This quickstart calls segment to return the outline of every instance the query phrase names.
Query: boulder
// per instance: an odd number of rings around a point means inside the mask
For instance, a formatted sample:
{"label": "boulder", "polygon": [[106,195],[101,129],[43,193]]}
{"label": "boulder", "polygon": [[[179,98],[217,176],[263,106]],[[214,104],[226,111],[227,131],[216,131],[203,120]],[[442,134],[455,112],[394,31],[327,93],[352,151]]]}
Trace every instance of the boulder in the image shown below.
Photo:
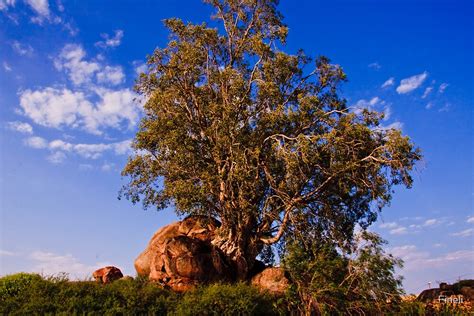
{"label": "boulder", "polygon": [[96,281],[100,283],[107,284],[119,279],[120,279],[124,276],[123,275],[120,269],[116,267],[112,266],[108,266],[101,268],[93,272],[93,276]]}
{"label": "boulder", "polygon": [[185,291],[200,283],[230,280],[232,275],[230,266],[221,251],[211,244],[215,231],[221,224],[216,220],[201,216],[190,216],[185,219],[166,226],[158,230],[151,239],[147,247],[138,257],[135,261],[135,268],[139,276],[148,276],[149,280],[157,282],[164,286],[180,292]]}
{"label": "boulder", "polygon": [[452,284],[448,284],[444,282],[440,283],[439,288],[427,289],[423,291],[418,295],[417,300],[427,303],[437,300],[440,296],[445,297],[449,297],[458,295],[462,295],[465,300],[472,301],[474,300],[474,280],[462,280]]}
{"label": "boulder", "polygon": [[423,302],[428,303],[436,299],[438,299],[441,294],[441,289],[439,288],[433,288],[429,289],[426,289],[424,290],[418,295],[417,300]]}
{"label": "boulder", "polygon": [[289,287],[289,281],[285,274],[283,269],[279,267],[268,267],[261,272],[255,275],[251,280],[251,284],[259,288],[259,289],[267,291],[273,294],[279,295],[283,295]]}

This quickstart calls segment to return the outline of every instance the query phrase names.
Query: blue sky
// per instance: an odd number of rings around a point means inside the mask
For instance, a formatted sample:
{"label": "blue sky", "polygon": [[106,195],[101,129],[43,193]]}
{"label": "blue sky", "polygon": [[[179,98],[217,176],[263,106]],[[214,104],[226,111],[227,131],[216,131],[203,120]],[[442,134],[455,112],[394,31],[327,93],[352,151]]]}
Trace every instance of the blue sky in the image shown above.
{"label": "blue sky", "polygon": [[[50,0],[0,0],[0,208],[0,274],[28,271],[48,273],[67,272],[73,277],[82,278],[104,264],[114,264],[128,274],[134,274],[133,261],[145,247],[155,230],[177,219],[171,209],[162,212],[146,211],[116,197],[124,181],[120,175],[142,110],[131,89],[148,53],[158,46],[165,47],[168,36],[160,20],[176,16],[191,22],[207,21],[212,9],[198,1],[72,1]],[[455,281],[459,276],[474,279],[473,141],[473,56],[474,2],[457,0],[313,1],[286,1],[279,6],[289,27],[287,52],[294,52],[301,47],[310,55],[325,55],[344,68],[349,80],[340,90],[353,107],[371,107],[385,112],[389,118],[383,124],[401,128],[423,150],[424,159],[417,167],[413,190],[397,188],[391,206],[384,209],[378,221],[371,228],[389,241],[388,250],[406,260],[406,266],[400,273],[405,276],[405,287],[410,292],[417,292],[426,287],[428,282]]]}

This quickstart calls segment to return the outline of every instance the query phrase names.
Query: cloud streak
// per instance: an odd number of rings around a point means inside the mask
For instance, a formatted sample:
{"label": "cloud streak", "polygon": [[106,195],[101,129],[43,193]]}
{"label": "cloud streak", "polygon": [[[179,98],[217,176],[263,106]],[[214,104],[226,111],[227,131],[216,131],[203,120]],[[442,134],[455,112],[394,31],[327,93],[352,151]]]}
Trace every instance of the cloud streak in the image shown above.
{"label": "cloud streak", "polygon": [[395,81],[394,77],[391,77],[385,81],[382,85],[381,88],[386,88],[390,86],[393,86],[395,82]]}
{"label": "cloud streak", "polygon": [[29,124],[24,122],[14,121],[12,122],[8,122],[7,124],[7,128],[14,131],[25,134],[33,134],[33,127]]}
{"label": "cloud streak", "polygon": [[400,94],[405,94],[410,92],[416,89],[421,86],[428,76],[428,74],[426,71],[422,73],[417,75],[412,76],[408,78],[403,79],[400,81],[400,85],[396,88],[396,91]]}
{"label": "cloud streak", "polygon": [[18,55],[22,56],[26,56],[30,57],[33,55],[34,49],[30,46],[32,45],[20,43],[19,41],[15,40],[11,43],[12,50],[13,49]]}
{"label": "cloud streak", "polygon": [[110,34],[102,33],[101,36],[104,39],[101,41],[95,42],[95,46],[102,48],[112,48],[116,47],[120,45],[124,34],[123,30],[115,30],[113,36],[108,35]]}
{"label": "cloud streak", "polygon": [[76,144],[63,141],[58,139],[48,142],[43,138],[35,136],[25,139],[25,145],[37,149],[47,149],[51,151],[51,153],[46,160],[56,164],[61,163],[67,158],[67,154],[75,154],[87,159],[96,159],[102,156],[106,152],[111,152],[117,155],[125,155],[131,153],[131,140],[127,140],[111,143],[76,143]]}

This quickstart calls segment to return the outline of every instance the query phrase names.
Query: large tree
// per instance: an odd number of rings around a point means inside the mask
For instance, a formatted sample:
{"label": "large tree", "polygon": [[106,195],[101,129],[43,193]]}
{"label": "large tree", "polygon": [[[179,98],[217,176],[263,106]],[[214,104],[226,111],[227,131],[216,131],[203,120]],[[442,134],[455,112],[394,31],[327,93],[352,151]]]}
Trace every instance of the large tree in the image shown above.
{"label": "large tree", "polygon": [[186,23],[176,17],[164,21],[171,34],[167,47],[156,49],[148,59],[148,71],[140,76],[135,89],[146,98],[145,113],[133,144],[137,152],[129,160],[122,173],[131,180],[123,189],[123,194],[134,203],[141,200],[145,207],[154,206],[160,209],[172,205],[178,214],[201,215],[218,218],[222,224],[213,243],[222,250],[235,265],[239,279],[245,279],[264,246],[276,243],[285,235],[298,236],[323,235],[339,242],[350,241],[356,224],[366,227],[376,220],[377,212],[390,201],[393,185],[402,184],[408,187],[412,184],[410,172],[420,157],[419,150],[398,130],[381,127],[382,114],[368,109],[352,109],[338,94],[338,85],[346,79],[342,69],[324,57],[312,59],[300,51],[292,55],[282,51],[288,30],[276,8],[278,0],[208,0],[217,13],[212,17],[220,23],[218,28]]}

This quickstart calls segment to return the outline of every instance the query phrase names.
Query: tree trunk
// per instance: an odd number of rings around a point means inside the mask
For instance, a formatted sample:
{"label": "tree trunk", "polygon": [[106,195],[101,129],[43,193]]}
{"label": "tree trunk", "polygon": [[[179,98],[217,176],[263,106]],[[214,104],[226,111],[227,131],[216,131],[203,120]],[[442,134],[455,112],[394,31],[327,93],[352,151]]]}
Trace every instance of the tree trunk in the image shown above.
{"label": "tree trunk", "polygon": [[213,239],[212,244],[220,249],[224,254],[235,270],[235,277],[237,281],[245,281],[250,277],[249,273],[252,269],[254,265],[256,257],[258,254],[258,246],[254,238],[251,238],[248,233],[244,232],[237,233],[231,229],[225,229],[225,227],[221,227],[215,238]]}

